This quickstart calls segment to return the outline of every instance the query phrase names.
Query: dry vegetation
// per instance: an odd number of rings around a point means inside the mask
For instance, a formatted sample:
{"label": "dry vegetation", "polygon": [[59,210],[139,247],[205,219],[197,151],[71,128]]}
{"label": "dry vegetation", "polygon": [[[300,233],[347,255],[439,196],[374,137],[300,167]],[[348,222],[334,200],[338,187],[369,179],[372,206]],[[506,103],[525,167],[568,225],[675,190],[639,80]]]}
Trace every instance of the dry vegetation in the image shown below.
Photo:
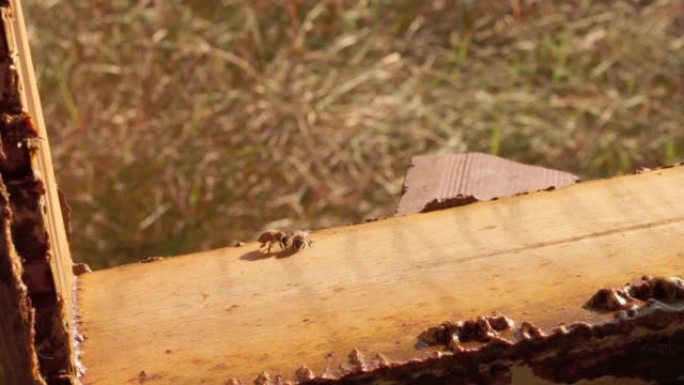
{"label": "dry vegetation", "polygon": [[250,239],[266,224],[314,228],[344,223],[391,212],[397,200],[405,170],[413,154],[444,152],[485,151],[522,161],[573,171],[589,178],[627,172],[636,167],[673,162],[684,155],[684,3],[678,0],[644,1],[346,1],[303,2],[289,1],[216,1],[25,0],[36,63],[59,179],[74,210],[74,253],[98,268],[155,255],[164,255],[225,246],[233,239]]}

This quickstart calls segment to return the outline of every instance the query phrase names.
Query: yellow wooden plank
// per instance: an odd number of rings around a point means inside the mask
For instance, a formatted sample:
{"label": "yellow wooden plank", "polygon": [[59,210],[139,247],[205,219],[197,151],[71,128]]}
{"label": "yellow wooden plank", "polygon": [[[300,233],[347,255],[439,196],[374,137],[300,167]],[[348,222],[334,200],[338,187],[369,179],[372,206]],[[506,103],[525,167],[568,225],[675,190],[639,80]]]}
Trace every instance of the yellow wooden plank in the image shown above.
{"label": "yellow wooden plank", "polygon": [[313,232],[313,247],[287,258],[261,257],[255,243],[143,264],[126,265],[85,275],[81,283],[80,314],[87,339],[84,345],[85,383],[94,385],[135,383],[144,371],[145,384],[225,384],[229,378],[243,378],[248,384],[263,370],[291,379],[295,370],[304,363],[320,375],[327,365],[326,355],[343,356],[355,347],[370,355],[381,352],[392,360],[403,360],[428,354],[415,349],[416,337],[425,328],[446,320],[467,319],[496,312],[549,329],[562,322],[597,321],[605,317],[581,308],[598,288],[622,284],[645,275],[681,275],[684,271],[684,166],[637,175],[584,183],[553,192],[538,193],[451,209]]}

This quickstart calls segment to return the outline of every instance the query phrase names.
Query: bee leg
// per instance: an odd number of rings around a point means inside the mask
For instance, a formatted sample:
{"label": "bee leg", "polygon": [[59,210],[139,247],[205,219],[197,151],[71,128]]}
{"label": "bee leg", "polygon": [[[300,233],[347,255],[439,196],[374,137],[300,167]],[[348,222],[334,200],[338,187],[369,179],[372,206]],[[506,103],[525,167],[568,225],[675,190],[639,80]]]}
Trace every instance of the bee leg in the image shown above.
{"label": "bee leg", "polygon": [[282,250],[286,250],[290,248],[290,240],[289,236],[286,236],[282,238],[280,242],[280,246]]}
{"label": "bee leg", "polygon": [[273,243],[271,242],[268,243],[267,253],[270,253],[271,251],[271,250]]}

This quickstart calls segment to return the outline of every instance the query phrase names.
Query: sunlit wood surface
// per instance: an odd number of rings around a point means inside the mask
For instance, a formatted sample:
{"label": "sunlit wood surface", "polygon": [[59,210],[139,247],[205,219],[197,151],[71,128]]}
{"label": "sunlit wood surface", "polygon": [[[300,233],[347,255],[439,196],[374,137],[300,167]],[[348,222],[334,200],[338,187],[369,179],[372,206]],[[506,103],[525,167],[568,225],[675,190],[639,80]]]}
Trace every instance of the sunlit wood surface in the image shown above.
{"label": "sunlit wood surface", "polygon": [[684,166],[602,181],[586,182],[554,192],[538,193],[451,209],[314,232],[313,247],[286,258],[260,255],[255,243],[143,264],[133,264],[87,274],[80,281],[80,314],[87,339],[84,344],[85,384],[135,384],[144,371],[146,384],[225,384],[229,378],[241,378],[250,384],[262,369],[291,379],[295,370],[304,363],[319,374],[326,368],[328,352],[335,360],[357,347],[369,356],[380,351],[392,360],[404,360],[426,354],[415,349],[416,336],[425,328],[449,319],[465,319],[500,311],[518,322],[529,321],[548,329],[562,322],[595,321],[600,317],[581,308],[598,288],[626,283],[643,275],[683,275],[684,263]]}

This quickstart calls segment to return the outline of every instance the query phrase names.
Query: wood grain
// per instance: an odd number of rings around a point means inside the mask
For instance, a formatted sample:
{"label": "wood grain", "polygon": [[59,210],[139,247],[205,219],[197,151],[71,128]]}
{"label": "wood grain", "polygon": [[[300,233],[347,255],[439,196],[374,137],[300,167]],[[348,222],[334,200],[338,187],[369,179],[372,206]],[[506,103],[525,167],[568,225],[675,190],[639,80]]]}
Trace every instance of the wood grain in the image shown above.
{"label": "wood grain", "polygon": [[466,319],[499,311],[519,322],[529,321],[548,329],[562,322],[597,321],[604,317],[581,308],[598,288],[623,284],[644,275],[682,275],[684,271],[684,166],[631,176],[583,183],[553,192],[543,192],[445,210],[313,232],[313,247],[286,258],[260,255],[255,243],[143,264],[133,264],[84,275],[80,286],[80,316],[87,339],[84,344],[85,383],[95,385],[145,382],[151,384],[225,384],[229,378],[242,378],[248,384],[263,370],[290,378],[300,365],[306,364],[318,374],[356,347],[368,355],[381,352],[392,360],[407,360],[427,353],[415,349],[416,337],[423,329],[446,320]]}
{"label": "wood grain", "polygon": [[403,183],[403,193],[397,207],[396,214],[401,215],[432,211],[439,209],[459,206],[475,201],[486,201],[526,193],[548,189],[557,189],[576,183],[580,180],[578,176],[562,171],[519,163],[490,154],[476,153],[419,155],[413,157]]}

